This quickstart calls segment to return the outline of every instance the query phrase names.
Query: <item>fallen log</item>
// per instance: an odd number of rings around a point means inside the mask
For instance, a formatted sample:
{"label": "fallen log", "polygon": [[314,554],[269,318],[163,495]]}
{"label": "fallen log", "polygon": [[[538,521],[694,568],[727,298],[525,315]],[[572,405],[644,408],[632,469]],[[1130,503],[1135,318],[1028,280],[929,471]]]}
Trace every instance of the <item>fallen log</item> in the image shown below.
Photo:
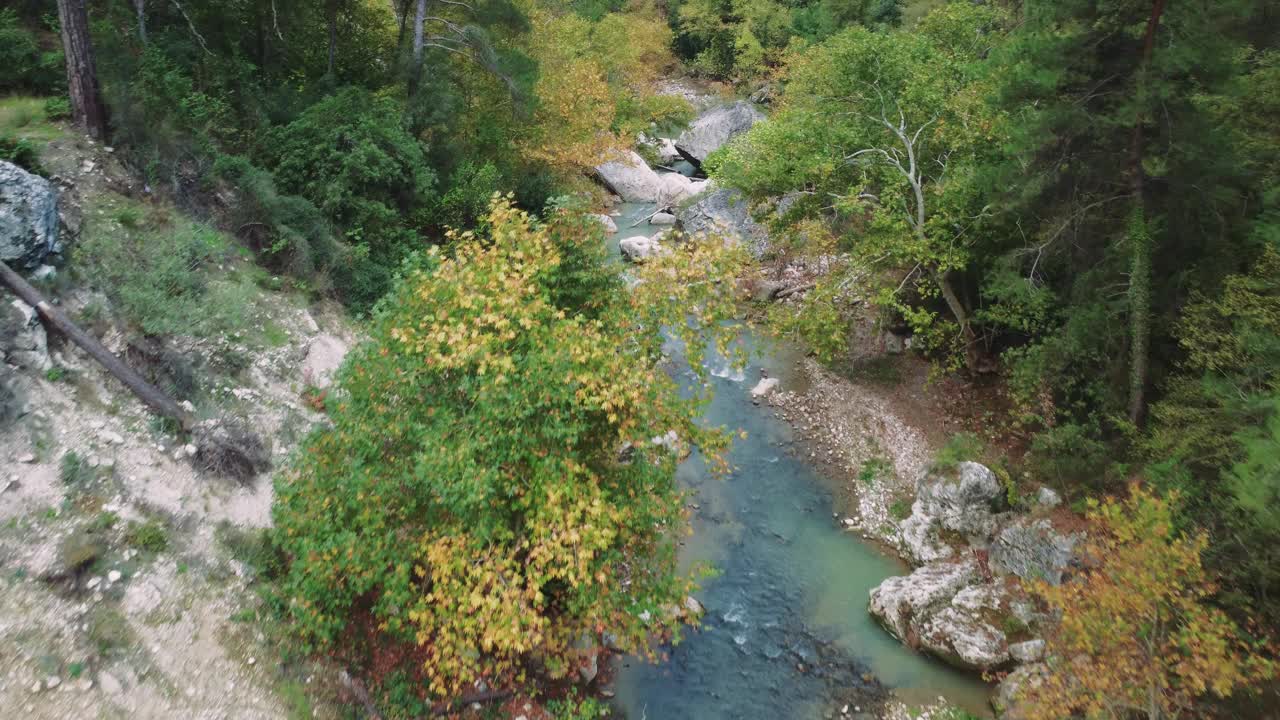
{"label": "fallen log", "polygon": [[114,355],[96,339],[77,326],[58,308],[53,306],[32,286],[5,263],[0,260],[0,282],[22,300],[34,308],[46,327],[57,331],[84,350],[157,414],[177,422],[183,431],[190,431],[195,423],[194,417],[156,387],[145,380],[138,372]]}

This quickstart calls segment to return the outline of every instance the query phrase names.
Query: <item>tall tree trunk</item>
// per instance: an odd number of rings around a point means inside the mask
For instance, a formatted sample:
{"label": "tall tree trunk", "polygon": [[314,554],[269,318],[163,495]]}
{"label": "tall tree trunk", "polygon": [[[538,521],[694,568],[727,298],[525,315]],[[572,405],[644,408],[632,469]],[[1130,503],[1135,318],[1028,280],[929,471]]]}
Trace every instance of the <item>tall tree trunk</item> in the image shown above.
{"label": "tall tree trunk", "polygon": [[326,74],[330,77],[334,76],[335,63],[337,43],[337,28],[338,0],[327,0],[328,48],[327,67]]}
{"label": "tall tree trunk", "polygon": [[420,79],[425,45],[424,30],[426,15],[427,0],[416,0],[416,5],[414,19],[414,31],[409,83],[409,93],[411,97],[416,95]]}
{"label": "tall tree trunk", "polygon": [[69,95],[74,122],[82,127],[90,137],[104,141],[108,136],[106,110],[101,98],[88,25],[88,17],[85,0],[57,0],[66,64]]}
{"label": "tall tree trunk", "polygon": [[146,0],[133,0],[133,4],[135,9],[137,20],[138,31],[140,42],[145,46],[148,41],[147,37],[146,18]]}
{"label": "tall tree trunk", "polygon": [[1132,132],[1130,154],[1130,181],[1135,207],[1129,226],[1130,258],[1130,277],[1128,293],[1131,342],[1129,408],[1129,420],[1136,425],[1141,425],[1145,419],[1147,403],[1146,393],[1149,377],[1152,239],[1148,229],[1143,164],[1145,118],[1141,104],[1146,101],[1147,79],[1156,33],[1168,0],[1154,0],[1145,31],[1141,57],[1137,75],[1136,92],[1138,107]]}

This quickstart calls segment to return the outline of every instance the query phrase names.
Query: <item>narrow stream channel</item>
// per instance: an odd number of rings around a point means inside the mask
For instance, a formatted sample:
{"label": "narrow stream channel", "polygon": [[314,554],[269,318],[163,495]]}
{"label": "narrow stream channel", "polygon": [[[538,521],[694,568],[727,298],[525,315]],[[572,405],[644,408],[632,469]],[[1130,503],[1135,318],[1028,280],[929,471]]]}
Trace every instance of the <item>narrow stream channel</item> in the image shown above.
{"label": "narrow stream channel", "polygon": [[[839,716],[843,704],[857,718],[857,698],[875,696],[862,676],[873,676],[909,704],[926,704],[940,697],[981,717],[989,717],[988,687],[975,677],[961,673],[905,648],[877,626],[865,609],[869,591],[887,577],[904,573],[904,565],[871,544],[842,531],[832,515],[836,508],[831,483],[798,457],[790,427],[766,407],[753,405],[748,392],[763,371],[794,390],[799,382],[795,350],[759,337],[744,326],[740,341],[752,354],[746,370],[730,371],[722,359],[710,357],[715,395],[705,414],[706,423],[748,431],[747,440],[736,440],[729,458],[734,469],[728,478],[711,477],[697,452],[679,467],[678,480],[691,493],[693,533],[682,548],[681,564],[710,563],[720,574],[705,581],[697,596],[707,608],[702,627],[669,651],[669,660],[655,665],[633,658],[620,659],[615,678],[616,706],[629,720],[806,719]],[[620,232],[608,240],[616,257],[618,239],[658,231],[647,225],[629,227],[652,210],[647,205],[625,204],[616,220]]]}

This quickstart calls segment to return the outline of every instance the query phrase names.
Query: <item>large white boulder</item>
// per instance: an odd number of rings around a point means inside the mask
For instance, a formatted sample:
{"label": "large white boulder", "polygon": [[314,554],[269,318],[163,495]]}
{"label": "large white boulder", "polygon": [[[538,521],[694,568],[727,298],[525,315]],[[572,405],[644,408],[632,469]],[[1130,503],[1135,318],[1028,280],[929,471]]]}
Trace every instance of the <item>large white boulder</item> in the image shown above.
{"label": "large white boulder", "polygon": [[348,344],[335,336],[323,334],[311,339],[302,369],[303,377],[310,385],[318,389],[325,389],[332,385],[333,379],[340,368],[349,350]]}
{"label": "large white boulder", "polygon": [[972,462],[960,462],[953,468],[945,470],[932,469],[922,475],[916,482],[916,499],[912,507],[912,514],[900,527],[900,548],[915,563],[927,563],[950,557],[953,551],[943,540],[943,533],[963,536],[970,544],[984,546],[996,531],[1001,516],[995,512],[1005,497],[1004,489],[992,471],[980,464]]}
{"label": "large white boulder", "polygon": [[0,161],[0,260],[20,268],[34,268],[56,247],[59,225],[56,192],[49,181],[6,161]]}
{"label": "large white boulder", "polygon": [[934,609],[951,601],[961,589],[974,583],[978,577],[978,569],[975,561],[967,560],[959,563],[938,563],[921,567],[909,575],[888,578],[870,592],[869,611],[898,639],[908,641],[913,635],[913,619],[930,614]]}
{"label": "large white boulder", "polygon": [[607,188],[627,202],[657,202],[662,191],[663,183],[659,175],[634,151],[624,151],[615,158],[596,167],[596,174]]}
{"label": "large white boulder", "polygon": [[657,240],[644,236],[634,236],[619,240],[619,247],[624,259],[637,263],[645,261],[660,252],[661,246]]}
{"label": "large white boulder", "polygon": [[676,149],[688,160],[699,165],[714,151],[722,146],[734,136],[747,130],[766,117],[754,105],[746,101],[738,101],[731,104],[711,109],[699,116],[675,142]]}

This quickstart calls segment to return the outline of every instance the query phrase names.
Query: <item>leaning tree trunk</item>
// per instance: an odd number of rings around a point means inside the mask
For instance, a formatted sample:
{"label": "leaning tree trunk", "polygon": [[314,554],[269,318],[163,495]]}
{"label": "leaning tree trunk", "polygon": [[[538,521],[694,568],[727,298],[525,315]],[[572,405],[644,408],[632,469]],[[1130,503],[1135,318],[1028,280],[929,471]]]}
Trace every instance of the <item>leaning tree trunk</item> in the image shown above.
{"label": "leaning tree trunk", "polygon": [[1132,132],[1130,152],[1130,180],[1135,206],[1128,230],[1130,249],[1130,277],[1128,293],[1131,345],[1129,407],[1129,420],[1136,425],[1141,425],[1146,417],[1146,389],[1148,384],[1150,359],[1151,275],[1152,241],[1147,220],[1143,163],[1144,143],[1144,114],[1141,106],[1146,100],[1147,76],[1154,47],[1154,40],[1167,0],[1154,0],[1145,32],[1137,79],[1136,91],[1138,107]]}
{"label": "leaning tree trunk", "polygon": [[107,140],[107,125],[106,110],[101,98],[88,25],[88,15],[85,0],[57,0],[66,64],[69,95],[74,121],[84,129],[90,137],[100,140]]}
{"label": "leaning tree trunk", "polygon": [[177,422],[184,431],[190,431],[194,425],[194,418],[179,405],[104,347],[101,343],[72,322],[61,310],[47,302],[43,296],[5,263],[0,260],[0,282],[23,301],[35,309],[38,315],[47,326],[59,332],[84,350],[156,413]]}

